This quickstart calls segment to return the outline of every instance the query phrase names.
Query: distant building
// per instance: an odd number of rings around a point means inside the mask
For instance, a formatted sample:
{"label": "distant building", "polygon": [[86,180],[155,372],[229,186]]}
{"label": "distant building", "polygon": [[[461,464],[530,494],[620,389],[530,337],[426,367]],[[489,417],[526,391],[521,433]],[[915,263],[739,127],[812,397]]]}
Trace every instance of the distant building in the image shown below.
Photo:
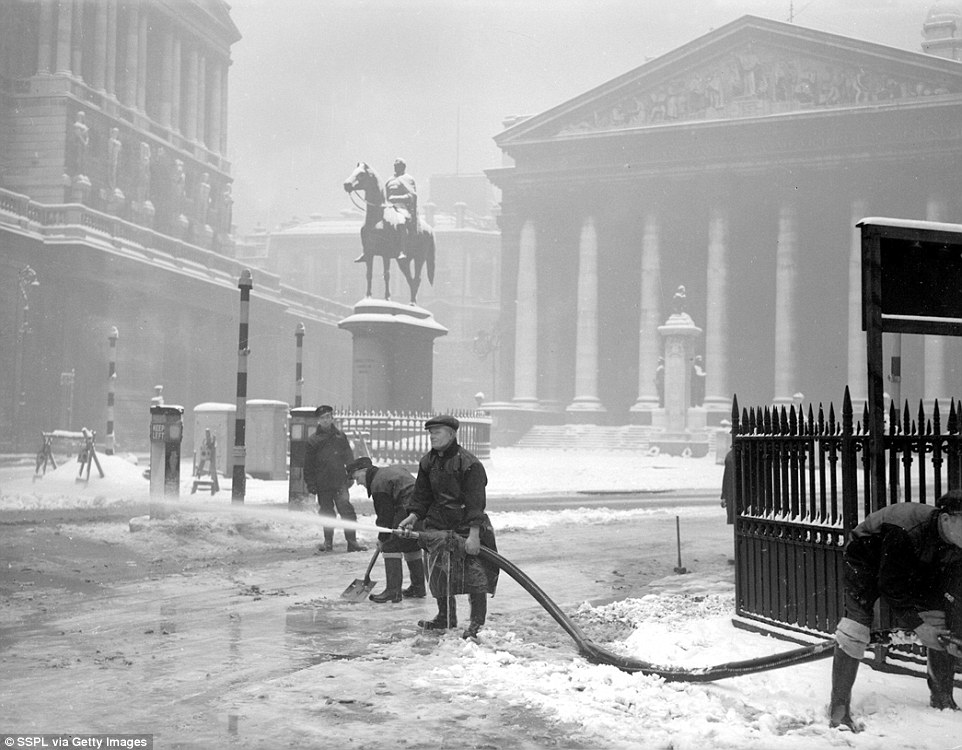
{"label": "distant building", "polygon": [[[729,415],[734,394],[741,404],[790,404],[798,391],[812,404],[838,402],[847,384],[857,404],[866,397],[865,337],[861,328],[860,245],[856,222],[867,216],[962,222],[962,71],[958,4],[938,3],[924,19],[922,54],[751,16],[742,17],[545,112],[511,122],[495,140],[504,154],[504,166],[486,172],[502,192],[502,321],[504,333],[498,392],[504,411],[529,424],[589,420],[608,424],[647,423],[657,403],[655,375],[662,344],[658,327],[664,323],[674,289],[687,286],[688,312],[704,333],[698,345],[706,373],[705,408],[713,425]],[[906,336],[902,351],[903,396],[947,401],[962,388],[959,340]]]}

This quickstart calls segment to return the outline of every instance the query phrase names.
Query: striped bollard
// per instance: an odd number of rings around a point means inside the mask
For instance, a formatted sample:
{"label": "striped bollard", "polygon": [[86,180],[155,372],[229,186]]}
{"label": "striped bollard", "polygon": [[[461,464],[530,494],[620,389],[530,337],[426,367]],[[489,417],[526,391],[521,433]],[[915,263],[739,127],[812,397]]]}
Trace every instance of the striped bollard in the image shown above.
{"label": "striped bollard", "polygon": [[302,360],[303,340],[305,332],[304,324],[299,322],[296,328],[295,334],[296,340],[296,361],[295,384],[295,397],[294,404],[295,408],[302,406],[302,393],[303,379]]}
{"label": "striped bollard", "polygon": [[115,436],[114,432],[115,418],[114,410],[115,402],[116,362],[116,344],[119,337],[118,328],[113,326],[108,337],[109,345],[108,380],[107,407],[107,424],[105,440],[105,455],[113,455],[115,446]]}
{"label": "striped bollard", "polygon": [[233,450],[232,494],[231,499],[232,503],[243,503],[246,491],[246,411],[247,389],[247,360],[249,353],[249,311],[250,295],[253,284],[250,269],[243,269],[237,285],[241,291],[240,300],[240,309],[235,426],[235,440]]}

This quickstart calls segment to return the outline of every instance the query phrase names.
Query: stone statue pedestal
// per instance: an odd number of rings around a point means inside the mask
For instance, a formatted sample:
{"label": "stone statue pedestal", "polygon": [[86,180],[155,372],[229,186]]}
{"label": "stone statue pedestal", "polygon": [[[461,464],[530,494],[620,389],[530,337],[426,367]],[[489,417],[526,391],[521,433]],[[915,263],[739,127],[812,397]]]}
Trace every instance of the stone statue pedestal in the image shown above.
{"label": "stone statue pedestal", "polygon": [[148,200],[141,202],[132,202],[131,209],[135,223],[148,228],[153,228],[155,213],[154,205]]}
{"label": "stone statue pedestal", "polygon": [[652,410],[652,432],[650,444],[671,455],[690,455],[696,457],[708,455],[708,435],[705,429],[705,409],[701,407],[693,408],[689,406],[691,402],[691,370],[696,338],[702,333],[686,312],[675,312],[658,331],[664,342],[664,408]]}
{"label": "stone statue pedestal", "polygon": [[69,202],[87,204],[92,187],[91,183],[87,176],[82,174],[78,174],[73,177],[70,189]]}
{"label": "stone statue pedestal", "polygon": [[107,211],[113,215],[118,215],[123,208],[125,201],[125,197],[122,191],[118,188],[110,192],[106,199]]}
{"label": "stone statue pedestal", "polygon": [[354,408],[390,411],[432,411],[433,367],[433,339],[447,334],[448,330],[436,321],[428,310],[415,305],[366,298],[355,304],[353,314],[338,323],[340,328],[350,331],[353,337],[353,367],[352,404]]}

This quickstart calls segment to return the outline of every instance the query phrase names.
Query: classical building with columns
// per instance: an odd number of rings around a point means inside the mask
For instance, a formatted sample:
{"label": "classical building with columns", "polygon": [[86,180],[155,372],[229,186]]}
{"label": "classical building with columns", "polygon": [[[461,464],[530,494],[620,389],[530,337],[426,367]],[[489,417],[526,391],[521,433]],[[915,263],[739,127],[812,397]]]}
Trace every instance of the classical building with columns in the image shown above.
{"label": "classical building with columns", "polygon": [[[496,138],[506,164],[487,173],[502,192],[502,326],[509,332],[499,376],[500,412],[536,423],[582,422],[648,425],[659,401],[655,375],[663,344],[659,331],[677,287],[687,287],[686,311],[703,333],[695,348],[706,369],[704,406],[709,426],[729,416],[734,394],[741,405],[840,402],[847,384],[857,402],[866,398],[865,338],[861,328],[860,243],[856,222],[867,216],[962,222],[962,63],[950,58],[958,52],[959,12],[939,6],[924,19],[923,36],[932,54],[908,51],[753,16],[743,17],[536,116],[512,119]],[[962,395],[959,341],[938,337],[903,336],[901,393],[916,410],[920,400]]]}
{"label": "classical building with columns", "polygon": [[[0,449],[36,450],[41,430],[90,428],[104,438],[108,400],[115,399],[118,448],[142,450],[147,444],[148,407],[157,384],[168,402],[191,408],[201,402],[234,402],[238,388],[238,281],[246,266],[233,257],[231,175],[227,154],[228,77],[231,46],[241,38],[224,0],[0,0],[0,351],[13,353],[0,358]],[[276,273],[255,269],[250,303],[249,356],[245,377],[248,397],[294,402],[296,331],[304,330],[305,403],[348,403],[350,395],[350,337],[336,327],[351,308],[309,292],[285,286]],[[116,351],[115,389],[108,390],[108,356]]]}

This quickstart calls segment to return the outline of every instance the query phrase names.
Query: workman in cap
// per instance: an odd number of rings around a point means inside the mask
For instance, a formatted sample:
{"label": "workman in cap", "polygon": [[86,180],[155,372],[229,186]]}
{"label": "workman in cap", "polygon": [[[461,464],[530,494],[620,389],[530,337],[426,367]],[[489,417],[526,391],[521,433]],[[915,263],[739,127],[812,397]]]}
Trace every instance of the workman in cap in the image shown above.
{"label": "workman in cap", "polygon": [[[351,482],[345,467],[355,459],[347,436],[334,424],[333,407],[321,404],[315,411],[317,422],[316,432],[308,438],[305,450],[303,476],[308,492],[317,496],[319,515],[334,518],[336,512],[342,520],[356,522],[356,511],[351,503],[348,489]],[[368,548],[356,540],[356,530],[344,528],[348,552],[363,551]],[[334,528],[324,527],[324,544],[319,551],[333,551]]]}
{"label": "workman in cap", "polygon": [[[415,480],[409,471],[399,466],[375,467],[369,457],[359,457],[347,466],[347,471],[358,485],[365,487],[368,495],[373,501],[377,527],[393,529],[409,514],[407,507],[414,488]],[[388,532],[381,532],[378,536],[378,547],[384,560],[386,582],[385,589],[379,594],[370,594],[369,599],[376,603],[399,603],[404,598],[424,598],[426,594],[422,552],[416,539],[400,537]],[[411,581],[408,588],[402,590],[403,576],[402,559],[407,561]]]}
{"label": "workman in cap", "polygon": [[845,727],[857,733],[862,727],[852,719],[850,708],[851,694],[860,660],[869,644],[876,600],[882,598],[888,603],[900,627],[913,631],[927,650],[927,678],[932,708],[959,710],[952,696],[956,659],[962,659],[962,650],[944,640],[946,636],[962,637],[962,490],[953,490],[940,497],[934,506],[908,502],[892,504],[872,513],[853,529],[844,554],[844,615],[837,625],[830,705],[830,727]]}
{"label": "workman in cap", "polygon": [[470,602],[470,622],[461,636],[475,640],[486,619],[487,595],[495,593],[499,570],[497,566],[478,557],[481,545],[496,551],[495,533],[485,511],[487,478],[483,464],[457,442],[459,421],[451,415],[440,415],[427,420],[424,427],[430,434],[431,449],[420,461],[408,515],[398,526],[402,529],[413,529],[417,525],[425,530],[450,531],[449,536],[433,535],[438,541],[421,542],[428,550],[428,579],[432,594],[437,599],[438,613],[432,620],[419,621],[419,626],[426,629],[457,628],[456,595],[467,594]]}

